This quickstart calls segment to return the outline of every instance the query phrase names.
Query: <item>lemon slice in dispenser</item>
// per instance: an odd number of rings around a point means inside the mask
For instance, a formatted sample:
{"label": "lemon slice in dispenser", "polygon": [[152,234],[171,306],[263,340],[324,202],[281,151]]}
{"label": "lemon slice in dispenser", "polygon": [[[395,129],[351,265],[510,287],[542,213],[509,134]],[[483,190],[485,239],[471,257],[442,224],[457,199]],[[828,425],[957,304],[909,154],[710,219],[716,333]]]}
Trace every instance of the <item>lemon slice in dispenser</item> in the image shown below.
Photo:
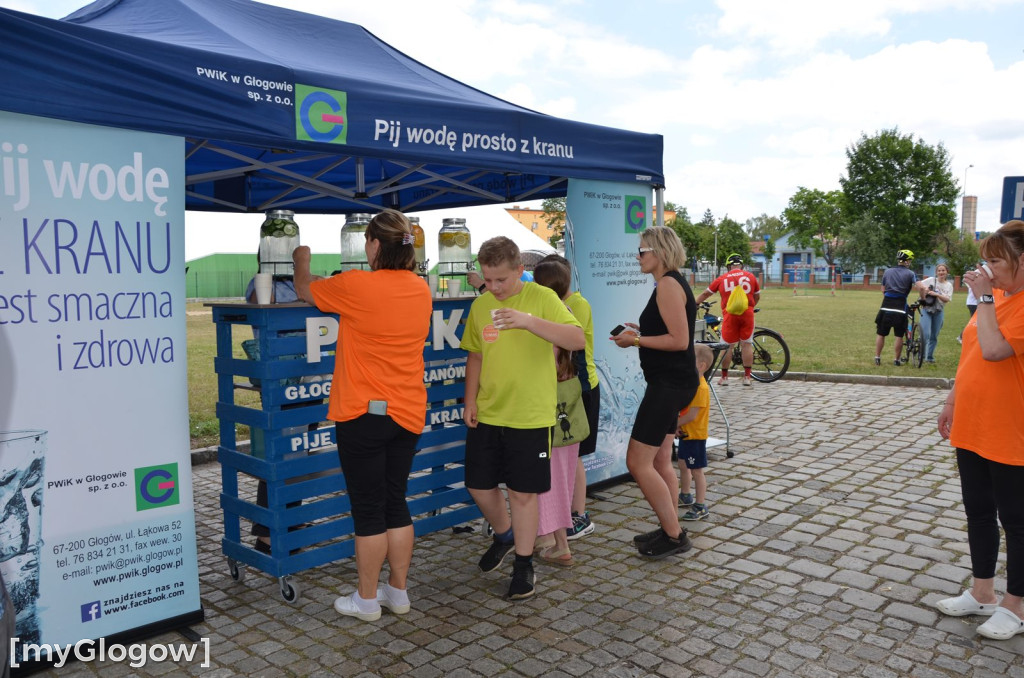
{"label": "lemon slice in dispenser", "polygon": [[452,238],[455,246],[460,247],[464,247],[468,245],[469,239],[467,235],[462,233],[455,233]]}

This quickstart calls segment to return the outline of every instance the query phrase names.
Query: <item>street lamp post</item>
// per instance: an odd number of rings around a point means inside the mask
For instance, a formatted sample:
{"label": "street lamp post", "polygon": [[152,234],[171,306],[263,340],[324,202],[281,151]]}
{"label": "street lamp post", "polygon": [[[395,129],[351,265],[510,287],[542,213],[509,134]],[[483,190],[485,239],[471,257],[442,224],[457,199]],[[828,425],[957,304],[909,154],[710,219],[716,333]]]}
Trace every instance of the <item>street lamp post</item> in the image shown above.
{"label": "street lamp post", "polygon": [[714,232],[715,239],[714,244],[714,255],[715,273],[716,278],[719,272],[719,267],[717,258],[718,238],[718,231],[716,225]]}
{"label": "street lamp post", "polygon": [[967,190],[966,192],[968,169],[973,168],[973,164],[969,164],[965,169],[965,176],[963,188],[963,197],[967,197]]}

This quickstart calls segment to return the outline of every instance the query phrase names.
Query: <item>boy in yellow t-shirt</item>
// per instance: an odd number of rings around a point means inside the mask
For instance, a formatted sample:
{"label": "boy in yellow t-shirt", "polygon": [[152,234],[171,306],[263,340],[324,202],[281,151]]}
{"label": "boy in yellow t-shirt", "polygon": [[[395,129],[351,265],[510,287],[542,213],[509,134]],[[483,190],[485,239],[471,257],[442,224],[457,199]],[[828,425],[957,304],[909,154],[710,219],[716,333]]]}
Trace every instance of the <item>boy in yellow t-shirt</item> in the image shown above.
{"label": "boy in yellow t-shirt", "polygon": [[[709,513],[706,503],[706,491],[707,483],[704,469],[708,466],[706,447],[708,432],[710,390],[706,380],[702,377],[696,394],[688,407],[681,411],[678,421],[679,430],[677,434],[678,458],[681,482],[680,504],[690,509],[682,516],[682,520],[693,521],[700,520],[708,517]],[[707,345],[698,343],[695,346],[695,358],[697,370],[701,375],[705,374],[713,362],[713,352]],[[690,493],[691,478],[694,485],[696,496]]]}
{"label": "boy in yellow t-shirt", "polygon": [[[478,256],[487,290],[471,306],[460,347],[468,352],[463,420],[468,427],[466,441],[465,485],[494,531],[493,543],[478,563],[481,570],[488,573],[498,568],[511,550],[516,552],[508,598],[512,599],[528,598],[535,592],[532,558],[538,525],[538,494],[550,489],[550,430],[555,423],[557,379],[553,345],[569,350],[582,350],[586,341],[580,324],[551,289],[520,279],[523,271],[520,250],[508,237],[495,237],[482,244]],[[508,491],[508,507],[501,491],[498,484],[504,483]]]}

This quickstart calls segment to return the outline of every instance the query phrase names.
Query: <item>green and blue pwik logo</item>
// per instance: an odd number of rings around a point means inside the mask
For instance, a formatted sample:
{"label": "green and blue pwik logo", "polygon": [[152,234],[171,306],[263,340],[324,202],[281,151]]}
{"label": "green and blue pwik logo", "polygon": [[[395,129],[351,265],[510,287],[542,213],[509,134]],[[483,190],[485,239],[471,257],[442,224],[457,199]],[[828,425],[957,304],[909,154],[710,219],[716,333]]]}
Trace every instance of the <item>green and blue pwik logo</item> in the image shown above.
{"label": "green and blue pwik logo", "polygon": [[625,232],[633,234],[643,232],[646,228],[646,221],[648,212],[646,198],[642,196],[635,196],[625,195]]}
{"label": "green and blue pwik logo", "polygon": [[137,511],[140,511],[180,504],[179,488],[178,463],[171,463],[157,466],[137,468],[134,470]]}
{"label": "green and blue pwik logo", "polygon": [[317,88],[296,83],[295,87],[296,99],[295,113],[296,117],[296,139],[325,143],[346,144],[348,127],[347,100],[347,92],[323,88]]}

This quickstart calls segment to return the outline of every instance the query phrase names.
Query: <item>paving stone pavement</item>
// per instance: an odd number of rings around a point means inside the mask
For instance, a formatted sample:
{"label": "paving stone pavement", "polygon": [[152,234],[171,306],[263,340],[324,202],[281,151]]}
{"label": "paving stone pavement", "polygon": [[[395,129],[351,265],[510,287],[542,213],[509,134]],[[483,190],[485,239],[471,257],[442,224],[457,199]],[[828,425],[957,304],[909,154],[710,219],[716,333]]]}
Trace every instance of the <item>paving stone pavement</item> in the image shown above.
{"label": "paving stone pavement", "polygon": [[[718,390],[731,422],[732,460],[720,448],[710,453],[709,520],[688,524],[695,547],[689,553],[653,562],[640,559],[631,545],[632,534],[653,528],[653,515],[632,481],[599,490],[589,504],[597,532],[572,543],[577,564],[568,570],[537,564],[537,596],[517,604],[503,601],[511,566],[482,575],[475,564],[488,544],[479,529],[471,534],[435,533],[417,540],[411,576],[412,612],[400,617],[385,611],[379,621],[369,623],[339,616],[331,607],[335,596],[352,592],[357,573],[351,560],[324,566],[294,576],[303,593],[294,607],[281,600],[276,579],[250,570],[242,582],[233,581],[220,551],[219,466],[213,462],[194,467],[201,589],[206,620],[192,629],[210,641],[212,667],[165,662],[134,670],[125,663],[76,663],[40,674],[58,676],[399,676],[608,676],[618,678],[644,676],[929,678],[943,676],[1024,678],[1024,636],[997,643],[973,634],[980,617],[946,618],[931,606],[937,599],[957,594],[970,576],[965,527],[953,454],[933,425],[945,394],[941,389],[821,382],[785,381],[745,388],[738,383]],[[178,633],[164,633],[147,643],[186,643]],[[712,411],[712,435],[725,436],[720,415]]]}

